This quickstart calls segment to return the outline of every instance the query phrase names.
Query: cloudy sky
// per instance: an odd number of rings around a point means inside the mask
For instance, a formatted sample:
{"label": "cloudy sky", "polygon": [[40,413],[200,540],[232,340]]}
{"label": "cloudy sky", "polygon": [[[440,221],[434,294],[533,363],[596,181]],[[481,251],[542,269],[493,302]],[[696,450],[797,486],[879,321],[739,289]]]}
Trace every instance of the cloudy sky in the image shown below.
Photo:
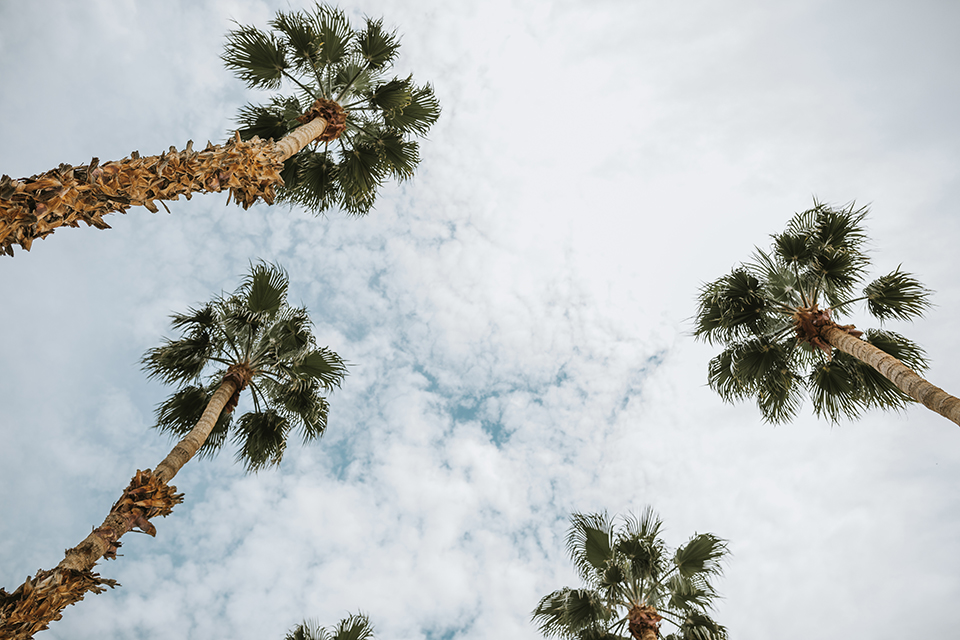
{"label": "cloudy sky", "polygon": [[[698,286],[725,273],[813,201],[871,204],[869,227],[877,275],[902,265],[936,291],[934,308],[921,321],[888,325],[922,344],[932,359],[928,379],[957,394],[960,342],[951,326],[960,306],[955,270],[960,194],[960,5],[946,0],[761,2],[539,1],[347,0],[340,5],[354,20],[379,15],[405,36],[398,71],[434,85],[445,111],[424,145],[417,179],[389,189],[366,219],[261,206],[243,212],[215,194],[111,218],[112,230],[65,229],[0,263],[0,582],[10,591],[40,568],[51,568],[101,520],[137,468],[154,467],[172,443],[150,428],[153,409],[169,391],[140,372],[139,356],[169,333],[168,316],[236,287],[251,259],[279,262],[291,273],[291,295],[310,309],[319,339],[352,363],[350,377],[332,397],[328,434],[309,448],[291,447],[282,467],[246,477],[230,452],[188,464],[174,482],[187,501],[157,525],[158,537],[126,535],[120,559],[99,566],[123,588],[87,598],[39,638],[279,639],[304,616],[328,625],[358,608],[371,616],[381,639],[537,639],[528,614],[543,594],[577,582],[562,545],[571,511],[639,512],[648,504],[662,514],[671,546],[707,530],[731,541],[716,617],[737,638],[948,637],[955,633],[960,581],[960,428],[920,406],[834,425],[814,419],[808,406],[793,424],[771,427],[751,404],[727,406],[705,386],[707,362],[717,351],[690,338]],[[219,56],[231,23],[264,25],[278,9],[302,8],[301,0],[124,1],[4,0],[0,7],[0,173],[25,177],[54,167],[225,139],[240,105],[261,99],[223,69]],[[861,328],[875,325],[858,312],[852,319]]]}

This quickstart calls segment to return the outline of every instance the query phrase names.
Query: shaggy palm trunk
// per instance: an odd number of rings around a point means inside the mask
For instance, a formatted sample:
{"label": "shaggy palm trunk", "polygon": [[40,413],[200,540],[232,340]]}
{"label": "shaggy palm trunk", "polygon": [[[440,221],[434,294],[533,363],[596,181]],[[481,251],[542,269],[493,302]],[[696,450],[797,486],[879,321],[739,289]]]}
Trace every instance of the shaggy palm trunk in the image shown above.
{"label": "shaggy palm trunk", "polygon": [[852,335],[836,326],[825,326],[820,331],[820,336],[834,347],[858,359],[874,368],[894,384],[902,391],[935,412],[960,425],[960,400],[937,387],[921,377],[899,360],[874,346],[868,342]]}
{"label": "shaggy palm trunk", "polygon": [[27,640],[37,632],[48,628],[49,623],[60,619],[64,608],[81,600],[88,591],[99,593],[118,584],[113,580],[102,578],[91,570],[102,556],[115,559],[121,536],[135,528],[154,537],[156,530],[148,519],[168,515],[174,506],[182,501],[182,494],[175,494],[176,488],[166,484],[194,455],[208,438],[223,410],[232,411],[240,391],[249,378],[249,367],[231,367],[226,377],[211,398],[196,426],[179,442],[155,470],[138,471],[121,497],[113,507],[101,526],[95,529],[79,545],[66,551],[64,560],[53,570],[41,570],[11,594],[0,588],[0,640]]}
{"label": "shaggy palm trunk", "polygon": [[657,640],[659,625],[662,618],[657,612],[655,607],[648,605],[634,605],[628,613],[628,628],[631,635],[635,640]]}
{"label": "shaggy palm trunk", "polygon": [[0,180],[0,254],[13,255],[13,244],[29,251],[33,241],[51,234],[61,226],[79,227],[80,221],[100,229],[110,228],[102,217],[113,212],[123,213],[132,206],[143,206],[153,212],[158,211],[155,201],[178,200],[181,194],[189,200],[194,192],[219,192],[227,188],[232,199],[246,209],[260,199],[272,205],[276,187],[283,184],[280,174],[284,162],[314,140],[335,139],[345,128],[345,116],[342,108],[330,101],[318,101],[300,119],[303,124],[276,143],[255,138],[243,142],[238,135],[224,145],[209,145],[202,151],[194,151],[190,141],[182,152],[173,147],[166,153],[156,156],[141,157],[134,151],[129,158],[100,165],[96,157],[87,165],[74,167],[64,164],[56,169],[28,178],[14,180],[4,174]]}

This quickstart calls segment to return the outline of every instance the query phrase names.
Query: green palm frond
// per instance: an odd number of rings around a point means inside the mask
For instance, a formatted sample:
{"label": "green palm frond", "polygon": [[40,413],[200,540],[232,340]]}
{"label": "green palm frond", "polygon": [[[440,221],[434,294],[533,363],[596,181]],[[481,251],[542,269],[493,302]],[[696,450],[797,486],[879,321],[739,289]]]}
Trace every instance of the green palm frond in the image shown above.
{"label": "green palm frond", "polygon": [[413,133],[421,137],[425,136],[438,119],[441,111],[439,102],[436,98],[432,86],[428,84],[421,87],[414,87],[410,94],[410,101],[400,109],[395,109],[384,116],[387,126],[404,133]]}
{"label": "green palm frond", "polygon": [[718,574],[721,570],[719,562],[727,555],[727,542],[711,533],[694,535],[687,543],[676,551],[673,561],[681,576],[688,578],[698,574]]}
{"label": "green palm frond", "polygon": [[314,21],[307,16],[297,12],[286,13],[279,11],[276,17],[269,25],[282,37],[286,49],[289,53],[296,69],[302,73],[312,74],[319,61],[324,42],[316,30]]}
{"label": "green palm frond", "polygon": [[679,638],[682,640],[725,640],[728,636],[727,631],[725,627],[716,623],[708,614],[697,612],[690,612],[684,620],[679,629]]}
{"label": "green palm frond", "polygon": [[705,580],[697,576],[686,577],[679,573],[675,573],[666,581],[665,590],[669,595],[669,606],[672,610],[685,613],[692,610],[702,612],[708,608],[712,607],[717,595],[712,586]]}
{"label": "green palm frond", "polygon": [[612,524],[605,513],[585,514],[576,513],[571,516],[571,527],[567,535],[566,544],[568,553],[580,575],[585,581],[593,583],[597,580],[597,574],[612,557]]}
{"label": "green palm frond", "polygon": [[252,88],[274,90],[280,88],[285,70],[289,67],[285,54],[283,43],[274,36],[255,28],[243,26],[228,33],[225,51],[221,58],[227,67]]}
{"label": "green palm frond", "polygon": [[341,62],[346,54],[351,36],[350,26],[343,11],[319,4],[309,16],[314,23],[316,30],[322,43],[321,59],[325,65],[334,65]]}
{"label": "green palm frond", "polygon": [[604,604],[600,594],[592,590],[563,588],[544,597],[533,611],[532,619],[539,624],[539,629],[542,634],[549,637],[570,638],[580,638],[586,633],[596,633],[602,631],[605,623],[610,619],[610,611]]}
{"label": "green palm frond", "polygon": [[248,308],[255,313],[271,316],[276,314],[285,301],[288,285],[288,277],[282,270],[264,263],[259,263],[251,266],[250,273],[246,276],[239,292],[246,300]]}
{"label": "green palm frond", "polygon": [[331,640],[372,640],[374,637],[374,629],[368,617],[361,613],[356,614],[352,614],[340,621],[333,629],[331,635]]}
{"label": "green palm frond", "polygon": [[366,27],[357,40],[357,49],[360,56],[371,69],[379,70],[391,64],[396,58],[399,47],[399,42],[396,32],[386,32],[383,28],[382,20],[367,19]]}
{"label": "green palm frond", "polygon": [[374,640],[374,628],[368,617],[361,613],[349,615],[330,629],[321,628],[315,620],[305,620],[293,628],[286,636],[286,640]]}
{"label": "green palm frond", "polygon": [[252,88],[280,91],[261,106],[247,105],[241,109],[237,121],[240,137],[278,140],[301,124],[298,119],[319,97],[337,102],[345,111],[346,127],[334,144],[310,145],[285,161],[281,176],[285,182],[277,191],[278,202],[302,205],[318,213],[335,206],[353,215],[367,214],[373,207],[378,193],[387,178],[403,180],[412,176],[420,159],[419,147],[414,138],[424,137],[440,115],[440,106],[430,85],[417,86],[411,77],[391,78],[389,74],[400,48],[397,33],[386,30],[381,20],[367,19],[363,29],[353,30],[342,11],[318,4],[313,10],[279,12],[269,26],[269,32],[252,27],[241,27],[228,34],[223,59],[227,67]]}
{"label": "green palm frond", "polygon": [[772,310],[770,301],[764,297],[760,281],[746,269],[740,268],[703,287],[700,294],[695,336],[706,340],[711,343],[739,340],[759,333],[768,322]]}
{"label": "green palm frond", "polygon": [[814,367],[808,378],[815,414],[819,417],[826,417],[832,422],[836,423],[844,416],[857,418],[865,407],[862,398],[862,382],[857,360],[841,352],[835,352],[830,361],[824,360]]}
{"label": "green palm frond", "polygon": [[198,379],[218,346],[211,331],[193,331],[178,340],[165,340],[161,346],[148,351],[141,361],[150,378],[156,378],[168,384],[186,383]]}
{"label": "green palm frond", "polygon": [[256,472],[266,467],[278,465],[282,459],[286,446],[287,437],[291,427],[289,420],[279,412],[273,409],[263,411],[245,413],[238,419],[233,438],[238,447],[236,461],[243,464],[248,472]]}
{"label": "green palm frond", "polygon": [[879,278],[870,283],[863,291],[869,312],[881,321],[892,318],[903,320],[910,320],[923,314],[931,305],[929,298],[932,293],[910,274],[904,273],[898,267],[895,271]]}

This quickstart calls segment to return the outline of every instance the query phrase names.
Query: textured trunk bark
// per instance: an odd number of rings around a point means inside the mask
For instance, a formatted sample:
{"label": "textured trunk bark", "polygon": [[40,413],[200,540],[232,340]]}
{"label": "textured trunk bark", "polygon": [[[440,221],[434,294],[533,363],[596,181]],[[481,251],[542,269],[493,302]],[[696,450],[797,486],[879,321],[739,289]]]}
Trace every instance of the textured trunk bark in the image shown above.
{"label": "textured trunk bark", "polygon": [[275,146],[279,161],[283,162],[297,153],[322,134],[327,125],[327,120],[318,117],[292,131],[282,138]]}
{"label": "textured trunk bark", "polygon": [[154,474],[163,482],[169,482],[178,472],[196,453],[206,441],[217,422],[221,413],[238,389],[237,383],[230,379],[226,379],[221,384],[211,398],[196,426],[177,444],[155,470]]}
{"label": "textured trunk bark", "polygon": [[48,628],[48,623],[60,619],[64,608],[81,600],[88,591],[96,593],[117,585],[115,581],[101,578],[91,570],[102,557],[115,558],[120,536],[135,528],[154,536],[156,531],[149,521],[151,517],[169,515],[174,505],[182,501],[182,494],[175,494],[175,488],[166,484],[196,453],[209,436],[221,413],[228,406],[241,386],[229,374],[211,398],[196,426],[180,441],[154,471],[138,472],[102,524],[75,547],[66,551],[64,560],[52,571],[40,571],[11,594],[0,588],[0,639],[27,640],[35,633]]}
{"label": "textured trunk bark", "polygon": [[905,393],[933,411],[960,425],[960,400],[932,384],[917,374],[902,362],[867,342],[851,335],[835,326],[827,326],[820,329],[820,335],[831,345],[871,366],[892,382]]}
{"label": "textured trunk bark", "polygon": [[282,184],[280,174],[282,163],[319,137],[328,138],[339,135],[345,125],[341,123],[343,111],[336,105],[337,112],[328,107],[323,112],[328,118],[316,116],[275,143],[257,138],[244,142],[237,137],[224,145],[209,145],[202,151],[194,151],[190,141],[182,152],[173,147],[165,154],[141,158],[136,151],[129,158],[100,165],[96,158],[88,165],[75,167],[67,165],[30,178],[14,180],[5,175],[0,180],[0,254],[13,255],[13,244],[29,251],[34,240],[45,237],[61,226],[79,226],[80,222],[102,229],[110,228],[102,216],[116,212],[123,213],[133,206],[143,206],[154,212],[158,211],[155,201],[176,200],[182,195],[189,200],[194,192],[218,192],[229,188],[231,198],[246,209],[260,199],[272,205],[276,187]]}
{"label": "textured trunk bark", "polygon": [[659,625],[662,618],[657,612],[656,608],[650,605],[634,605],[628,613],[628,629],[632,637],[636,640],[657,640],[659,633]]}

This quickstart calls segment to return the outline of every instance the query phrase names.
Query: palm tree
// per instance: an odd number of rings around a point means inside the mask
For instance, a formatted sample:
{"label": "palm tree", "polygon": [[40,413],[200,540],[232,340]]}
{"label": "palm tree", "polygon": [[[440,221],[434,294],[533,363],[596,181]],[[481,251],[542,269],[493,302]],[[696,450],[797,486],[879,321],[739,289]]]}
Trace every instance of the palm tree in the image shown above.
{"label": "palm tree", "polygon": [[188,200],[194,192],[218,192],[227,188],[233,200],[247,209],[259,199],[302,205],[318,213],[336,205],[353,214],[366,214],[373,206],[378,189],[388,177],[403,180],[412,176],[420,158],[417,137],[424,137],[439,117],[440,108],[430,85],[416,85],[411,77],[389,77],[399,50],[399,36],[384,29],[381,20],[366,19],[364,29],[354,30],[342,12],[319,4],[311,11],[279,12],[267,31],[244,25],[229,33],[222,58],[226,66],[251,88],[275,91],[290,87],[288,94],[274,94],[266,105],[247,105],[239,111],[239,130],[223,145],[208,144],[203,151],[194,151],[190,141],[182,152],[173,147],[166,153],[142,158],[134,151],[129,158],[100,165],[96,157],[86,166],[63,166],[27,179],[0,178],[0,253],[12,254],[15,243],[28,251],[33,241],[51,234],[57,227],[87,225],[107,229],[103,216],[141,205],[156,213],[156,201],[177,200],[183,194]]}
{"label": "palm tree", "polygon": [[618,528],[606,513],[573,514],[567,538],[567,550],[586,588],[573,589],[565,587],[544,597],[533,612],[533,618],[544,636],[575,640],[616,640],[630,637],[636,640],[657,640],[661,621],[666,619],[676,630],[665,637],[669,640],[719,640],[727,637],[726,629],[712,620],[708,612],[717,596],[709,579],[721,573],[720,563],[727,553],[726,542],[712,534],[697,534],[672,554],[660,537],[662,522],[648,506],[641,517],[625,516]]}
{"label": "palm tree", "polygon": [[930,291],[911,275],[897,269],[868,283],[860,290],[869,261],[864,249],[867,240],[862,223],[867,214],[867,207],[837,209],[814,201],[814,207],[792,217],[783,233],[774,235],[770,253],[757,250],[753,260],[735,267],[730,273],[702,287],[696,319],[695,337],[726,346],[709,364],[708,383],[725,400],[731,402],[754,396],[765,420],[774,423],[789,421],[797,413],[805,390],[811,397],[815,413],[836,422],[842,416],[857,417],[866,409],[877,408],[898,410],[915,400],[960,425],[960,401],[917,375],[927,367],[924,351],[916,344],[892,331],[873,329],[861,332],[851,324],[841,325],[836,321],[857,302],[864,302],[868,312],[881,322],[890,319],[909,320],[919,316],[930,306]]}
{"label": "palm tree", "polygon": [[362,613],[352,614],[338,622],[336,626],[327,629],[318,626],[316,622],[307,620],[295,626],[286,636],[285,640],[371,640],[375,639],[373,627],[368,617]]}
{"label": "palm tree", "polygon": [[[324,347],[317,347],[306,310],[287,303],[288,277],[279,267],[262,263],[253,265],[249,274],[233,295],[219,297],[200,308],[172,316],[174,326],[182,335],[148,351],[142,361],[150,376],[181,387],[157,408],[157,428],[181,438],[155,470],[138,471],[102,524],[77,546],[67,550],[63,561],[53,570],[41,571],[11,594],[0,589],[0,637],[28,638],[61,616],[63,608],[82,599],[87,590],[98,593],[115,584],[90,571],[101,557],[115,558],[122,534],[134,529],[155,536],[151,518],[168,515],[182,497],[169,483],[188,460],[198,453],[209,456],[220,450],[230,434],[237,447],[237,458],[250,472],[280,463],[291,431],[296,430],[305,443],[319,438],[325,430],[329,403],[319,394],[337,389],[347,371],[341,357]],[[251,409],[234,422],[233,412],[245,387],[251,389]]]}

